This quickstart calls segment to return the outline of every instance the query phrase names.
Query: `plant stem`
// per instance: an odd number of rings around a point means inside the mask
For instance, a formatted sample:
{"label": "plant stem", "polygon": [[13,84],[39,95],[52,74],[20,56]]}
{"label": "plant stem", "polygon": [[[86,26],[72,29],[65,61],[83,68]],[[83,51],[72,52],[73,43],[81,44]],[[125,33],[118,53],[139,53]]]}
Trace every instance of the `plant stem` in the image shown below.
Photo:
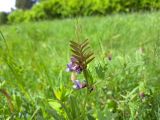
{"label": "plant stem", "polygon": [[83,72],[83,74],[87,84],[87,88],[89,84],[88,77],[88,73],[87,69],[84,69]]}
{"label": "plant stem", "polygon": [[13,108],[14,110],[13,105],[14,104],[12,104],[10,95],[9,95],[5,89],[0,89],[0,91],[7,99],[8,105],[10,109],[11,112],[13,112]]}

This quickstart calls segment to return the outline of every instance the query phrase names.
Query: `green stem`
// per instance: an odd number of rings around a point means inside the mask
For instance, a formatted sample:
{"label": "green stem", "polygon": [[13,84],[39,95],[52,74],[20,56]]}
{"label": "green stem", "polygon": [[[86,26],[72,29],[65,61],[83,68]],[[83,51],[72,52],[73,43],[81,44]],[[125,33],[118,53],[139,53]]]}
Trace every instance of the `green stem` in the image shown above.
{"label": "green stem", "polygon": [[87,84],[87,88],[89,84],[88,77],[88,73],[87,69],[84,69],[83,72],[83,74]]}

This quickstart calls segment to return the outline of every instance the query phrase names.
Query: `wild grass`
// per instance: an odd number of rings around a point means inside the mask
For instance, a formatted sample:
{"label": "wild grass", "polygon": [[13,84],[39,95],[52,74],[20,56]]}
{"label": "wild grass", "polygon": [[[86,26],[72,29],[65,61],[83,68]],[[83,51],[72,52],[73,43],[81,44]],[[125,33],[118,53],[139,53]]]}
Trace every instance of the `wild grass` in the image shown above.
{"label": "wild grass", "polygon": [[[0,91],[4,90],[11,99],[11,103],[8,102],[5,95],[0,93],[0,119],[39,119],[53,119],[60,120],[64,119],[73,120],[92,120],[96,119],[101,120],[121,119],[126,120],[132,119],[155,120],[160,118],[160,94],[159,96],[160,88],[160,61],[160,12],[156,12],[152,13],[143,13],[109,15],[104,17],[97,16],[91,17],[78,18],[78,24],[76,19],[70,19],[58,20],[30,23],[24,23],[12,25],[1,26],[0,29],[3,35],[0,35]],[[95,57],[94,61],[88,66],[94,82],[94,89],[90,94],[86,94],[86,89],[78,90],[73,90],[70,78],[70,73],[65,72],[66,65],[70,59],[71,52],[70,50],[69,41],[82,41],[88,38],[90,45]],[[83,79],[83,76],[79,76],[79,79]]]}

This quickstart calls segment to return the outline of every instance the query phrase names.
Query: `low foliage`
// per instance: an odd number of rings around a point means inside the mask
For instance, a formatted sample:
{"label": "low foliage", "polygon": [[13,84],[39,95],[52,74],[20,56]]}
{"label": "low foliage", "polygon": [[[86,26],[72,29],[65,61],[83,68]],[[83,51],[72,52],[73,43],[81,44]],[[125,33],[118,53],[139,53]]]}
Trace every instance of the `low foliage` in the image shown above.
{"label": "low foliage", "polygon": [[[0,119],[18,119],[22,120],[29,119],[43,119],[47,120],[51,119],[60,120],[110,120],[114,119],[119,120],[132,120],[136,119],[145,120],[158,120],[160,117],[160,62],[159,63],[160,55],[160,12],[155,13],[124,15],[118,15],[103,17],[88,17],[79,19],[80,23],[78,25],[75,20],[71,19],[49,21],[30,23],[23,23],[15,25],[1,27],[2,34],[0,34],[0,101]],[[71,45],[76,49],[75,44],[69,41],[73,41],[79,44],[77,49],[81,48],[80,42],[81,44],[85,38],[88,38],[91,51],[94,52],[94,60],[87,65],[89,81],[92,81],[92,89],[89,93],[87,87],[81,89],[73,89],[73,84],[71,81],[70,73],[66,72],[67,64],[71,56],[78,52],[71,52]],[[78,74],[77,79],[83,83],[84,78],[83,74]],[[75,31],[75,22],[76,24],[76,28],[79,34],[74,35]]]}

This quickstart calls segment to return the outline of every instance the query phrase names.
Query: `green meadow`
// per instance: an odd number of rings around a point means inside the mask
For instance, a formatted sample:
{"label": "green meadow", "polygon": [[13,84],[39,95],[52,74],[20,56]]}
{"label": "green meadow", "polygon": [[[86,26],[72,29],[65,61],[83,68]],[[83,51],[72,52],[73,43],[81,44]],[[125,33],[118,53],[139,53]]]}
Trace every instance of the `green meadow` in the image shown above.
{"label": "green meadow", "polygon": [[[160,12],[147,13],[118,14],[105,16],[83,17],[71,19],[56,19],[51,21],[31,22],[0,26],[0,93],[0,119],[5,120],[88,120],[160,120],[160,45]],[[72,88],[73,84],[70,79],[71,73],[66,72],[67,64],[69,63],[71,55],[70,41],[80,42],[86,39],[88,39],[91,50],[94,54],[95,58],[88,66],[93,82],[93,90],[88,93],[86,88],[76,90]],[[78,79],[83,82],[83,75],[79,74]]]}

